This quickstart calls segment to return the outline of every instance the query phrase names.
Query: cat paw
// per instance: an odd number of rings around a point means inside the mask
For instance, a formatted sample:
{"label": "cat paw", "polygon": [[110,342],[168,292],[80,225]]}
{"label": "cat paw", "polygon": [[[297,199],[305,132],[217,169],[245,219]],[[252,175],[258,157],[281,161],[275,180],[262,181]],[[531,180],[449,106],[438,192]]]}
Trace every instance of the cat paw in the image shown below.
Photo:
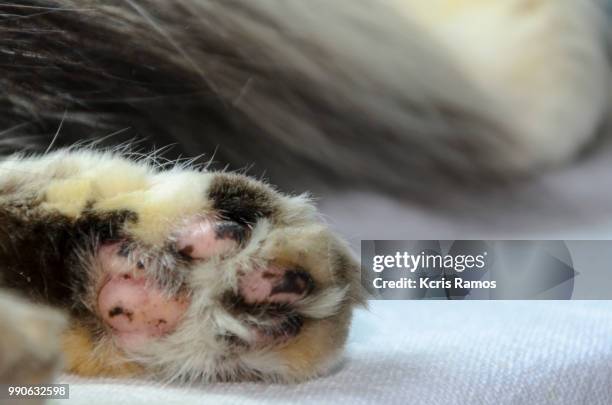
{"label": "cat paw", "polygon": [[[261,182],[236,174],[191,172],[176,178],[166,176],[154,183],[157,190],[153,192],[149,189],[114,198],[112,204],[104,201],[91,203],[91,215],[109,215],[108,206],[113,206],[131,215],[113,216],[122,219],[114,232],[107,232],[93,250],[93,258],[85,263],[90,275],[87,302],[115,347],[143,365],[152,364],[166,374],[199,375],[214,379],[233,378],[239,370],[250,375],[260,375],[263,360],[252,357],[265,351],[277,359],[264,362],[278,364],[279,369],[287,367],[288,358],[306,353],[304,369],[313,372],[336,357],[347,335],[351,306],[360,301],[358,265],[345,245],[321,222],[313,205],[303,196],[286,196]],[[313,345],[319,347],[315,353],[308,347]],[[126,201],[130,204],[118,205],[117,201]]]}

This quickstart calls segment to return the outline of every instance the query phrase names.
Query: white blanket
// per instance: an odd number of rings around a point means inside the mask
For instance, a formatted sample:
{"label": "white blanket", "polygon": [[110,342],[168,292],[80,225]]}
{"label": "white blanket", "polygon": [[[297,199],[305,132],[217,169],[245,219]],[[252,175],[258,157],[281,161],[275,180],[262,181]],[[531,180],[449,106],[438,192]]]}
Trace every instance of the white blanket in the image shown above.
{"label": "white blanket", "polygon": [[198,387],[168,387],[136,381],[83,379],[64,375],[60,381],[70,384],[70,400],[52,402],[72,405],[123,404],[288,404],[316,403],[331,404],[482,404],[612,404],[612,302],[600,301],[499,302],[483,301],[460,302],[422,301],[372,301],[370,310],[357,312],[343,364],[332,375],[299,385],[273,385],[257,383],[203,385]]}

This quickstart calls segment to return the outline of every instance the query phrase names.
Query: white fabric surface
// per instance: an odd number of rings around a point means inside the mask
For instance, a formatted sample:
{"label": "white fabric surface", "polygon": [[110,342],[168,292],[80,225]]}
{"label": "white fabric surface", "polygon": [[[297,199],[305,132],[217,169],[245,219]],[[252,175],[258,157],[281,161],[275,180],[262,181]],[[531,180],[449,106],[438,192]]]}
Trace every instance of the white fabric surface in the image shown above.
{"label": "white fabric surface", "polygon": [[70,384],[71,400],[52,402],[72,405],[123,404],[288,404],[316,403],[333,404],[497,404],[612,404],[612,301],[551,301],[545,302],[477,301],[455,302],[433,301],[372,301],[369,311],[359,310],[356,314],[344,362],[333,375],[299,385],[275,385],[251,383],[231,384],[212,384],[189,388],[161,386],[150,383],[133,381],[84,379],[64,375],[60,381]]}

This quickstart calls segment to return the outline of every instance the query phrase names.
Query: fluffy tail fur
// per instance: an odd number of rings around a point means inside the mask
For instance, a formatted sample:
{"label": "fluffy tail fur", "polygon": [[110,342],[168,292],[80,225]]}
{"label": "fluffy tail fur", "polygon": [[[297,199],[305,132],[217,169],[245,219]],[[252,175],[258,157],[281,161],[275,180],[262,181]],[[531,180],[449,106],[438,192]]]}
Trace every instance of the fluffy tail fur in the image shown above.
{"label": "fluffy tail fur", "polygon": [[15,3],[0,3],[0,126],[8,137],[20,139],[44,135],[44,151],[52,135],[60,132],[56,145],[121,133],[108,141],[145,136],[152,145],[178,144],[173,153],[187,155],[216,152],[215,161],[230,162],[235,169],[255,163],[254,171],[264,171],[274,182],[295,187],[295,182],[313,180],[407,192],[439,189],[458,184],[475,184],[524,174],[539,165],[518,162],[526,147],[515,135],[511,122],[501,119],[502,109],[428,29],[400,14],[392,2],[301,0],[276,1],[154,0],[97,1],[93,0],[26,0]]}

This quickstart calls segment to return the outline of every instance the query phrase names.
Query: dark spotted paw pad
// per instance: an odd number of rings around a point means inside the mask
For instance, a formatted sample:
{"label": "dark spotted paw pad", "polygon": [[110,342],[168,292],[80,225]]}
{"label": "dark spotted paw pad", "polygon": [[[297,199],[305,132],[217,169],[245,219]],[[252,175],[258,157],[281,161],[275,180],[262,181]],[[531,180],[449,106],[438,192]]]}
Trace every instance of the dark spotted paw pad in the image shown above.
{"label": "dark spotted paw pad", "polygon": [[189,304],[189,298],[182,294],[170,296],[155,283],[147,277],[147,262],[145,258],[134,260],[140,253],[136,250],[129,251],[124,241],[112,244],[104,245],[98,250],[98,261],[103,271],[103,276],[97,296],[97,308],[102,321],[112,330],[117,344],[123,349],[136,349],[144,345],[150,339],[162,336],[173,331],[179,323]]}
{"label": "dark spotted paw pad", "polygon": [[[238,287],[238,294],[228,294],[224,301],[229,310],[246,324],[252,332],[253,339],[250,343],[243,342],[241,346],[265,346],[280,343],[297,335],[303,326],[304,318],[294,309],[293,304],[304,298],[315,288],[315,284],[309,273],[301,269],[289,268],[278,266],[271,266],[264,269],[255,269],[240,276]],[[235,342],[228,341],[232,345],[236,346]]]}
{"label": "dark spotted paw pad", "polygon": [[200,218],[190,221],[178,231],[175,237],[176,241],[176,249],[181,255],[190,259],[206,259],[229,252],[241,244],[248,236],[248,228],[242,225],[232,221],[218,221],[210,219],[202,219]]}
{"label": "dark spotted paw pad", "polygon": [[305,297],[314,287],[314,281],[308,272],[300,269],[285,269],[273,266],[263,269],[256,269],[242,276],[239,281],[239,292],[246,304],[260,304],[264,303],[291,304]]}

